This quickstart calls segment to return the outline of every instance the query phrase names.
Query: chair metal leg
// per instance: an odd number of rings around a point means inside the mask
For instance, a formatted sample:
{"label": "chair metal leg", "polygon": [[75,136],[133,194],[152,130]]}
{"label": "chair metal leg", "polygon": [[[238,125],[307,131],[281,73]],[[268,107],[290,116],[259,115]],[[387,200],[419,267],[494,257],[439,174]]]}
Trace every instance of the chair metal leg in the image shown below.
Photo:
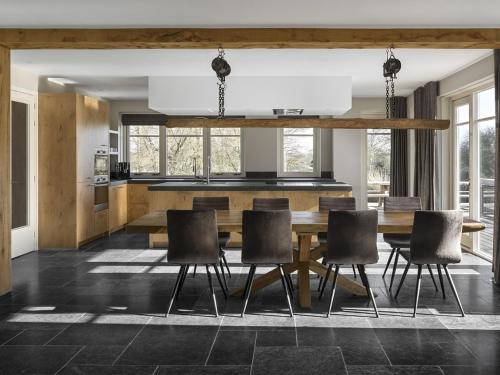
{"label": "chair metal leg", "polygon": [[418,266],[417,277],[416,289],[414,305],[413,317],[415,318],[418,305],[419,296],[421,283],[422,265],[419,264]]}
{"label": "chair metal leg", "polygon": [[396,300],[397,298],[399,293],[406,277],[406,276],[411,264],[409,261],[406,266],[403,274],[401,279],[396,293],[394,297]]}
{"label": "chair metal leg", "polygon": [[180,282],[179,286],[177,290],[176,298],[177,300],[179,296],[182,289],[188,273],[189,271],[189,265],[185,265],[184,268],[184,269]]}
{"label": "chair metal leg", "polygon": [[220,260],[219,263],[221,269],[222,277],[225,287],[225,288],[228,292],[228,290],[227,282],[224,269],[222,260]]}
{"label": "chair metal leg", "polygon": [[222,279],[217,266],[216,264],[213,264],[214,269],[220,286],[223,292],[225,299],[229,298],[228,297],[228,294],[226,288],[226,287],[223,283]]}
{"label": "chair metal leg", "polygon": [[390,265],[394,254],[396,250],[396,248],[392,248],[392,250],[390,256],[386,265],[383,273],[382,278],[384,278],[389,267],[389,265]]}
{"label": "chair metal leg", "polygon": [[[337,278],[339,272],[340,266],[336,264],[334,278],[331,292],[329,305],[327,313],[327,318],[331,317],[330,316],[333,303]],[[326,284],[328,279],[325,276],[325,284]]]}
{"label": "chair metal leg", "polygon": [[[320,281],[319,282],[317,291],[319,292],[321,289],[324,279],[324,278],[319,275],[317,276],[320,277]],[[325,265],[327,264],[326,259],[326,257],[323,257],[322,261],[322,265],[326,266]]]}
{"label": "chair metal leg", "polygon": [[290,295],[285,277],[284,271],[282,265],[278,265],[278,269],[279,269],[282,286],[285,292],[286,297],[290,315],[290,317],[293,317],[293,311],[290,298]]}
{"label": "chair metal leg", "polygon": [[357,278],[356,269],[354,265],[352,265],[353,272],[354,274],[354,278]]}
{"label": "chair metal leg", "polygon": [[434,276],[431,266],[428,264],[427,263],[427,268],[431,277],[432,280],[435,287],[436,292],[438,292],[438,289]]}
{"label": "chair metal leg", "polygon": [[195,263],[194,268],[192,278],[195,278],[197,269],[197,265]]}
{"label": "chair metal leg", "polygon": [[175,299],[177,295],[177,293],[180,283],[181,279],[184,274],[184,270],[185,266],[181,266],[179,270],[171,297],[165,316],[166,317],[168,317],[169,314]]}
{"label": "chair metal leg", "polygon": [[452,279],[447,267],[447,265],[443,264],[443,267],[445,271],[446,275],[456,300],[461,312],[463,318],[464,316],[465,318],[465,314],[461,303],[459,297]]}
{"label": "chair metal leg", "polygon": [[249,271],[248,276],[247,274],[247,279],[245,283],[244,291],[242,295],[242,299],[245,299],[246,294],[249,286],[250,280],[250,276],[252,269],[253,266],[251,264]]}
{"label": "chair metal leg", "polygon": [[231,278],[232,277],[230,269],[228,265],[228,264],[225,254],[223,254],[222,257],[222,259],[227,270],[228,276]]}
{"label": "chair metal leg", "polygon": [[445,295],[445,290],[443,280],[441,268],[442,267],[438,264],[437,263],[437,267],[440,283],[441,289],[442,291],[443,299],[446,298]]}
{"label": "chair metal leg", "polygon": [[253,278],[255,273],[256,267],[255,265],[252,265],[249,272],[247,283],[247,288],[245,293],[245,297],[243,309],[241,315],[242,319],[243,318],[248,304],[248,302],[251,292],[253,282]]}
{"label": "chair metal leg", "polygon": [[217,317],[219,316],[218,313],[217,303],[214,289],[210,271],[209,269],[209,265],[206,265],[206,269],[208,282],[209,283],[210,291],[211,292],[215,310],[215,316]]}
{"label": "chair metal leg", "polygon": [[394,279],[397,268],[399,256],[399,252],[400,250],[398,247],[396,250],[396,254],[394,263],[392,273],[390,282],[389,291],[393,290],[392,289]]}
{"label": "chair metal leg", "polygon": [[378,318],[379,316],[377,306],[375,301],[373,292],[370,286],[368,278],[366,274],[365,267],[364,265],[358,265],[358,269],[362,280],[368,295],[373,305],[376,317]]}
{"label": "chair metal leg", "polygon": [[320,292],[319,299],[321,300],[325,288],[328,280],[329,280],[330,275],[333,265],[334,264],[330,264],[327,271],[326,275],[324,279],[325,280],[323,284]]}
{"label": "chair metal leg", "polygon": [[292,279],[291,274],[287,273],[289,274],[285,274],[285,281],[286,279],[288,289],[290,293],[290,297],[293,302],[294,297],[293,296],[294,290],[293,283]]}

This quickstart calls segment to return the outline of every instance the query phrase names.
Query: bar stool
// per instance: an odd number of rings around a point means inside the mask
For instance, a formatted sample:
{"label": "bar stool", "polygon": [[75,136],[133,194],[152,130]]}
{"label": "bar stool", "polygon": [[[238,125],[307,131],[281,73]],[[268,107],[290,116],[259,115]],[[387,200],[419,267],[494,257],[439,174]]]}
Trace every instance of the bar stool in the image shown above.
{"label": "bar stool", "polygon": [[408,261],[395,296],[397,298],[411,264],[415,264],[418,268],[413,317],[415,317],[418,305],[421,281],[422,265],[437,264],[443,296],[444,296],[444,286],[440,266],[444,269],[449,283],[463,317],[465,316],[462,306],[452,279],[447,268],[448,264],[453,264],[460,263],[462,255],[461,248],[461,240],[463,220],[463,214],[459,211],[417,211],[415,214],[409,250],[401,251],[401,255]]}
{"label": "bar stool", "polygon": [[252,288],[253,280],[257,266],[275,264],[279,272],[283,289],[285,293],[288,305],[290,316],[293,317],[293,312],[290,299],[290,292],[282,265],[292,263],[293,259],[291,212],[288,210],[282,210],[276,211],[268,210],[266,211],[243,211],[242,263],[251,265],[245,287],[243,311],[240,316],[244,316]]}
{"label": "bar stool", "polygon": [[[319,211],[342,210],[356,210],[356,205],[354,197],[319,197]],[[327,242],[327,232],[321,232],[317,235],[320,246],[324,246]],[[322,254],[323,259],[321,264],[326,265],[326,249]],[[320,291],[322,286],[323,278],[324,277],[320,277],[319,285],[317,290]],[[356,269],[354,265],[352,265],[354,276],[356,279]]]}
{"label": "bar stool", "polygon": [[[194,197],[192,205],[193,210],[230,210],[230,200],[228,196],[224,196],[222,197]],[[231,277],[231,274],[225,254],[225,250],[224,249],[227,245],[230,239],[230,233],[226,232],[219,232],[218,237],[220,261],[220,265],[223,279],[227,289],[227,284],[223,264],[223,262],[227,270],[229,277]],[[195,264],[193,274],[194,278],[196,274],[196,270],[197,266]]]}
{"label": "bar stool", "polygon": [[[383,237],[385,242],[391,246],[392,250],[382,276],[384,278],[394,254],[395,254],[395,259],[391,276],[389,290],[391,292],[401,250],[402,249],[409,249],[410,245],[410,234],[384,234]],[[387,212],[395,211],[404,212],[414,212],[421,209],[421,201],[419,197],[384,197],[384,211]],[[437,292],[438,290],[431,267],[427,264],[427,268]]]}
{"label": "bar stool", "polygon": [[253,198],[253,210],[290,210],[289,200],[288,198]]}
{"label": "bar stool", "polygon": [[181,266],[178,274],[166,314],[167,317],[175,300],[185,280],[189,265],[205,265],[207,274],[207,277],[215,309],[215,315],[218,316],[218,312],[214,289],[210,272],[210,265],[214,268],[218,280],[225,297],[227,299],[227,292],[222,282],[217,266],[219,262],[219,252],[216,214],[215,210],[196,211],[186,210],[167,210],[168,237],[169,241],[167,256],[168,263],[176,264]]}
{"label": "bar stool", "polygon": [[374,296],[365,271],[365,264],[376,264],[379,258],[377,248],[377,237],[378,215],[377,210],[366,210],[362,211],[330,211],[328,221],[327,248],[326,261],[329,266],[321,291],[319,298],[321,299],[334,264],[335,264],[335,272],[332,287],[327,317],[329,317],[331,312],[340,265],[345,264],[356,265],[358,269],[362,282],[373,305],[376,316],[378,317],[378,312]]}

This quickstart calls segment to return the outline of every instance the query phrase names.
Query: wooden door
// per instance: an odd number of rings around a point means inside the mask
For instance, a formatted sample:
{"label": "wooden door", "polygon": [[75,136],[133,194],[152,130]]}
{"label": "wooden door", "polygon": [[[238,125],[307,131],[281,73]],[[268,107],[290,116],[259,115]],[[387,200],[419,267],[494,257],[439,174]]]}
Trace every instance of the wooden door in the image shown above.
{"label": "wooden door", "polygon": [[103,234],[108,233],[108,210],[105,210],[94,213],[94,218],[93,237]]}
{"label": "wooden door", "polygon": [[96,147],[109,147],[109,107],[107,103],[102,101],[98,101],[96,117],[96,127],[95,131],[96,137]]}
{"label": "wooden door", "polygon": [[115,231],[122,228],[127,222],[127,185],[123,184],[125,185],[114,186],[110,188],[109,201],[109,224],[110,232]]}
{"label": "wooden door", "polygon": [[95,120],[95,101],[96,99],[84,96],[78,95],[76,97],[76,109],[77,145],[77,182],[85,183],[89,183],[93,182],[94,176],[94,156],[95,150],[93,145],[95,141],[93,135],[93,131]]}
{"label": "wooden door", "polygon": [[77,184],[77,230],[78,242],[79,244],[89,239],[94,236],[94,184],[91,184],[84,182]]}

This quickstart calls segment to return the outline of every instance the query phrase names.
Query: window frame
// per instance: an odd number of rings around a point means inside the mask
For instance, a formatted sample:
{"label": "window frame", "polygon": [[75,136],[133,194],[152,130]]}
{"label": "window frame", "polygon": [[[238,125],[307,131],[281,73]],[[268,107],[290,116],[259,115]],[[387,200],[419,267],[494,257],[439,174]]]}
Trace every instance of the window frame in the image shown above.
{"label": "window frame", "polygon": [[[194,173],[187,175],[168,175],[167,154],[167,130],[165,126],[158,125],[159,127],[159,136],[160,140],[159,144],[160,172],[156,173],[145,172],[141,173],[131,173],[131,177],[159,177],[167,179],[170,178],[179,178],[194,177]],[[240,173],[211,173],[211,177],[245,177],[245,158],[245,129],[241,128],[240,131]],[[203,140],[203,168],[202,175],[207,177],[208,167],[208,157],[211,156],[211,138],[212,136],[209,128],[204,128],[201,136]],[[129,133],[129,126],[124,126],[120,124],[122,127],[124,135],[123,140],[123,144],[125,152],[123,154],[126,161],[130,162],[130,137],[135,137]],[[223,135],[217,135],[216,137],[226,137]],[[236,136],[227,136],[231,138]]]}
{"label": "window frame", "polygon": [[[278,177],[321,177],[321,133],[319,128],[313,128],[313,172],[308,172],[303,171],[301,172],[286,172],[284,166],[284,137],[289,135],[285,135],[284,132],[285,128],[277,128],[278,134]],[[311,135],[303,135],[304,136],[311,137]],[[300,135],[294,135],[299,137]]]}

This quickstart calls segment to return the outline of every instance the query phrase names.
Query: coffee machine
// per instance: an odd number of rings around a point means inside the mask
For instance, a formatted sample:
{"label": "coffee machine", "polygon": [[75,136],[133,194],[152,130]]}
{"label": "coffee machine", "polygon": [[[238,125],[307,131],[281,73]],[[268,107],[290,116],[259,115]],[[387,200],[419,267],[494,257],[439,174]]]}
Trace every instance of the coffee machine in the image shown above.
{"label": "coffee machine", "polygon": [[128,162],[117,162],[114,167],[114,171],[111,172],[111,178],[114,179],[125,180],[130,178],[130,163]]}

